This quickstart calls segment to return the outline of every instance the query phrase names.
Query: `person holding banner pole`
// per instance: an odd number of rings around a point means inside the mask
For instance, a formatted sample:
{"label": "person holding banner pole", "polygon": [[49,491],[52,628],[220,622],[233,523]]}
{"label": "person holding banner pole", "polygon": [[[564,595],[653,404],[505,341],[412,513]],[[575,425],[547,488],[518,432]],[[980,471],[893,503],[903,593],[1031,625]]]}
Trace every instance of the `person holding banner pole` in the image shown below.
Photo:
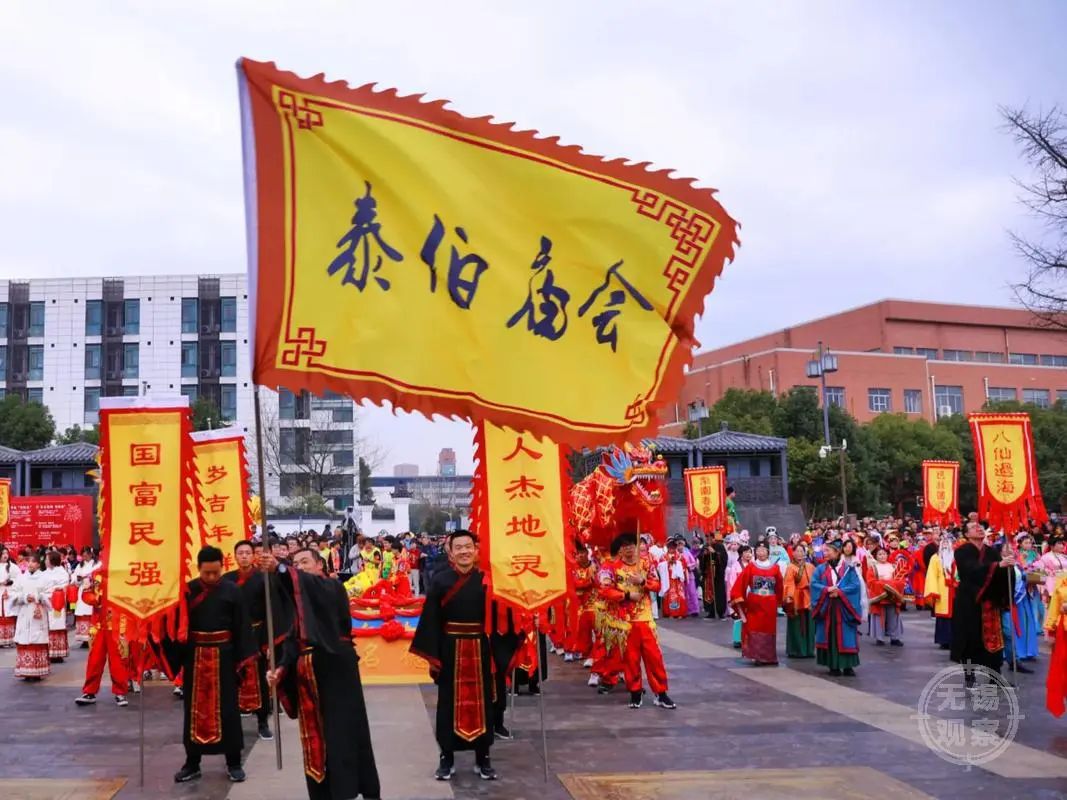
{"label": "person holding banner pole", "polygon": [[242,782],[246,777],[240,761],[244,743],[238,704],[239,673],[245,669],[253,669],[256,649],[241,590],[233,583],[222,580],[223,555],[216,547],[207,546],[198,551],[197,560],[200,576],[187,584],[185,601],[188,612],[188,641],[184,644],[171,641],[164,642],[163,653],[173,673],[182,668],[185,687],[183,733],[186,761],[174,777],[175,782],[182,783],[201,778],[200,762],[203,754],[225,754],[228,778],[233,782]]}

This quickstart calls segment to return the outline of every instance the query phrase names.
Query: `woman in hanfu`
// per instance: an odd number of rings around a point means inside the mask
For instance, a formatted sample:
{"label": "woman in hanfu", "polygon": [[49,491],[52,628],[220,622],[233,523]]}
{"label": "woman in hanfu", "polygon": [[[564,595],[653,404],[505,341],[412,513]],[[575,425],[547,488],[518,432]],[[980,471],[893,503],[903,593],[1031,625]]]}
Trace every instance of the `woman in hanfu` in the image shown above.
{"label": "woman in hanfu", "polygon": [[[725,580],[728,598],[733,598],[733,589],[744,570],[753,558],[752,548],[747,545],[739,545],[736,551],[737,559],[730,562],[727,568]],[[734,620],[732,630],[732,641],[734,648],[740,649],[742,645],[742,625],[741,616],[737,608],[733,606],[732,601],[727,601],[730,603]]]}
{"label": "woman in hanfu", "polygon": [[889,553],[885,547],[878,545],[873,550],[874,560],[870,567],[867,585],[870,601],[869,633],[877,646],[884,646],[886,637],[890,638],[890,645],[902,647],[903,623],[900,611],[904,602],[904,591],[905,579],[898,574],[897,566],[889,562]]}
{"label": "woman in hanfu", "polygon": [[689,616],[699,616],[701,605],[700,595],[697,585],[697,575],[698,561],[683,536],[678,543],[678,553],[683,560],[686,571],[685,596]]}
{"label": "woman in hanfu", "polygon": [[18,609],[14,599],[14,590],[15,582],[22,574],[16,562],[11,559],[11,555],[5,546],[0,545],[0,648],[11,647],[14,643],[14,639]]}
{"label": "woman in hanfu", "polygon": [[859,664],[858,630],[862,620],[861,605],[863,582],[855,565],[842,556],[842,542],[828,540],[825,544],[827,559],[816,567],[811,583],[817,664],[828,667],[831,676],[855,676],[854,668]]}
{"label": "woman in hanfu", "polygon": [[669,618],[685,618],[688,614],[688,605],[686,588],[688,573],[681,551],[683,546],[681,542],[670,542],[665,556],[656,567],[661,584],[660,599],[663,616]]}
{"label": "woman in hanfu", "polygon": [[754,661],[756,665],[774,665],[778,664],[777,649],[777,615],[784,596],[784,581],[778,565],[769,559],[769,548],[765,542],[761,541],[756,544],[755,560],[748,564],[734,583],[731,602],[741,615],[742,623],[742,655]]}
{"label": "woman in hanfu", "polygon": [[1061,536],[1055,536],[1049,539],[1049,549],[1045,554],[1035,561],[1034,565],[1035,569],[1039,569],[1045,574],[1044,589],[1044,597],[1049,597],[1054,591],[1060,577],[1067,575],[1067,553],[1065,553],[1065,545],[1067,541]]}
{"label": "woman in hanfu", "polygon": [[1046,707],[1054,716],[1059,717],[1063,715],[1067,698],[1067,575],[1059,579],[1050,596],[1047,613],[1044,622],[1044,627],[1048,636],[1053,639],[1052,653],[1046,680]]}

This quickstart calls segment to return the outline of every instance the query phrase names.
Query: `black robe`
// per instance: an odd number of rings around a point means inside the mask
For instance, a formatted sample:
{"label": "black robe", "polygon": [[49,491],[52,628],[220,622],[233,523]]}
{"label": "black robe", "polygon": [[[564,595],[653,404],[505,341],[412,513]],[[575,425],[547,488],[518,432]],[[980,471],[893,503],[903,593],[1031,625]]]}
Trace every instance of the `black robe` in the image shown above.
{"label": "black robe", "polygon": [[[271,709],[269,688],[266,681],[268,634],[266,623],[266,603],[264,587],[265,574],[254,568],[244,576],[236,570],[223,574],[222,579],[238,586],[244,599],[258,653],[257,667],[260,704],[258,708],[251,705],[240,708],[245,712],[256,711],[261,722],[265,722]],[[291,600],[282,592],[277,578],[272,576],[271,589],[271,609],[274,620],[274,635],[276,643],[281,643],[289,631],[292,623]],[[250,689],[246,684],[247,677],[243,681],[241,694],[246,696]]]}
{"label": "black robe", "polygon": [[442,752],[450,753],[461,750],[474,750],[487,753],[494,739],[493,719],[494,691],[489,637],[485,634],[486,592],[482,574],[477,568],[462,577],[449,565],[434,574],[410,650],[428,661],[438,689],[436,720],[436,737]]}
{"label": "black robe", "polygon": [[279,666],[285,670],[279,689],[280,702],[291,717],[300,716],[302,739],[309,736],[324,749],[324,762],[310,757],[305,747],[305,774],[309,797],[313,800],[346,800],[357,797],[378,798],[381,794],[356,652],[351,635],[352,628],[347,593],[338,581],[289,569],[279,574],[279,582],[287,591],[294,614],[294,626],[282,645]]}
{"label": "black robe", "polygon": [[969,541],[955,550],[955,564],[960,579],[955,595],[952,622],[951,659],[957,663],[980,665],[999,671],[1002,659],[1003,642],[1001,634],[999,648],[989,649],[987,639],[983,634],[983,613],[986,618],[986,633],[996,638],[1000,625],[1000,612],[1008,608],[1014,585],[1014,571],[999,566],[1000,556],[997,548],[987,546],[980,549]]}
{"label": "black robe", "polygon": [[[728,555],[724,545],[720,542],[706,544],[701,550],[698,563],[702,576],[701,596],[709,613],[713,607],[716,616],[720,618],[724,617],[726,613],[726,596],[725,573],[728,561]],[[708,592],[710,582],[712,592]],[[709,603],[709,593],[713,601]]]}
{"label": "black robe", "polygon": [[183,644],[166,641],[163,652],[172,671],[183,669],[184,705],[183,742],[189,750],[204,754],[238,754],[243,748],[243,737],[238,706],[238,669],[246,667],[257,650],[240,589],[234,583],[222,581],[211,587],[204,587],[198,578],[187,583],[186,602],[188,610],[188,640]]}

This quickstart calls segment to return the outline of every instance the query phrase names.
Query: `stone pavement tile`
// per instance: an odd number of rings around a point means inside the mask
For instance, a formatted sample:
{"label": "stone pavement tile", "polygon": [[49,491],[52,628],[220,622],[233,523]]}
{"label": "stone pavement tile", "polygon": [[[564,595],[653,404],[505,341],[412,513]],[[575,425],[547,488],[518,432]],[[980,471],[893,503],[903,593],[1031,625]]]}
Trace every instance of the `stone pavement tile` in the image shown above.
{"label": "stone pavement tile", "polygon": [[933,800],[929,796],[868,767],[858,767],[843,771],[816,769],[776,769],[697,771],[579,775],[568,774],[559,776],[576,800],[603,800],[606,796],[618,800],[687,800],[698,797],[710,800],[733,800],[737,798],[758,798],[762,800],[793,800],[796,796],[815,797],[847,797],[851,800]]}
{"label": "stone pavement tile", "polygon": [[124,782],[120,779],[102,780],[86,780],[41,778],[37,779],[6,779],[2,780],[2,796],[7,800],[111,800],[122,787]]}

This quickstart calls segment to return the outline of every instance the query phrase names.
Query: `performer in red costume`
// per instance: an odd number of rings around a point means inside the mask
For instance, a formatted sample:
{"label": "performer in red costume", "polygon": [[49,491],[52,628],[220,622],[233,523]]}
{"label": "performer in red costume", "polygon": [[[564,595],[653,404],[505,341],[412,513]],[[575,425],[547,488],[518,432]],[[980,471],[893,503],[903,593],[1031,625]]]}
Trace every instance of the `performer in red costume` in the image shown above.
{"label": "performer in red costume", "polygon": [[635,533],[623,533],[612,542],[611,551],[614,560],[602,566],[599,575],[600,594],[606,602],[606,614],[610,618],[605,629],[606,643],[610,655],[612,651],[621,652],[626,683],[630,694],[630,708],[641,708],[643,692],[641,665],[643,661],[650,689],[656,696],[655,705],[669,710],[677,707],[668,694],[668,678],[652,615],[650,595],[660,590],[659,578],[650,561],[640,557]]}
{"label": "performer in red costume", "polygon": [[576,565],[573,569],[577,611],[577,622],[572,626],[570,640],[567,647],[568,655],[566,661],[582,660],[585,668],[592,668],[592,656],[594,647],[596,612],[595,606],[596,596],[596,582],[597,566],[592,562],[588,549],[583,545],[579,545],[576,556]]}
{"label": "performer in red costume", "polygon": [[125,661],[120,653],[117,630],[113,630],[110,609],[105,608],[103,602],[103,586],[104,572],[101,564],[87,579],[87,587],[83,587],[80,602],[92,608],[89,631],[91,642],[86,668],[86,675],[82,695],[75,700],[77,706],[94,705],[101,686],[105,664],[110,669],[111,689],[117,705],[124,707],[129,704],[126,695],[130,679],[126,669]]}

